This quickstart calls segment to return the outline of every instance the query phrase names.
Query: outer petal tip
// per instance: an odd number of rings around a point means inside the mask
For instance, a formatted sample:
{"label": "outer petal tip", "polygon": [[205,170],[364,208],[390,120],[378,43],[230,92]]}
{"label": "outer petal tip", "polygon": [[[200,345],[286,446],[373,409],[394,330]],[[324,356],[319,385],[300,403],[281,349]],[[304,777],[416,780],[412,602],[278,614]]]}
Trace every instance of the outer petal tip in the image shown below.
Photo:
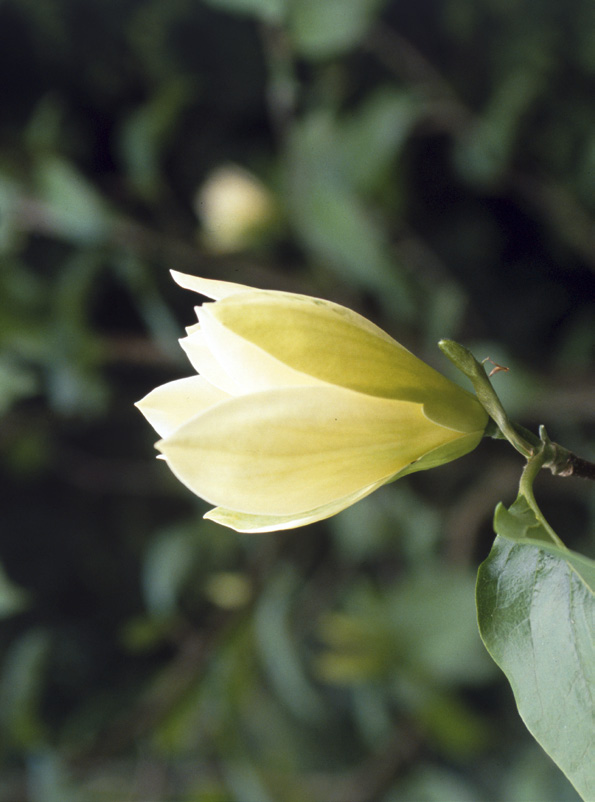
{"label": "outer petal tip", "polygon": [[199,413],[229,398],[229,394],[213,386],[201,376],[192,376],[169,382],[156,388],[135,404],[139,410],[162,438],[166,437],[174,432],[180,426]]}
{"label": "outer petal tip", "polygon": [[171,275],[176,283],[183,288],[196,292],[199,294],[215,300],[220,300],[226,297],[237,294],[252,291],[251,287],[231,282],[202,278],[179,272],[174,270],[170,270]]}

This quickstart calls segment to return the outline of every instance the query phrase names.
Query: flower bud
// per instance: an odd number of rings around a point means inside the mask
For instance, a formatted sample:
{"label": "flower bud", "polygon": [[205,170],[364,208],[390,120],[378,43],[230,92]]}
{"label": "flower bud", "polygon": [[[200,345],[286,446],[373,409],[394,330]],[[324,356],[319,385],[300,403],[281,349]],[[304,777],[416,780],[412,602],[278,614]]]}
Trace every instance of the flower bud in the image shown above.
{"label": "flower bud", "polygon": [[219,168],[209,175],[197,194],[194,206],[203,226],[203,243],[210,250],[217,253],[228,253],[242,250],[254,244],[265,229],[271,225],[275,216],[275,209],[272,196],[261,182],[247,171],[234,165],[227,165]]}
{"label": "flower bud", "polygon": [[321,299],[284,292],[264,291],[226,282],[198,278],[171,271],[178,284],[216,301],[197,308],[198,323],[190,327],[181,343],[198,375],[159,386],[137,404],[140,410],[163,438],[156,444],[174,474],[196,494],[217,507],[205,516],[239,531],[260,532],[296,527],[332,516],[389,482],[406,474],[444,464],[473,450],[482,438],[488,417],[476,398],[425,364],[373,323],[349,309]]}

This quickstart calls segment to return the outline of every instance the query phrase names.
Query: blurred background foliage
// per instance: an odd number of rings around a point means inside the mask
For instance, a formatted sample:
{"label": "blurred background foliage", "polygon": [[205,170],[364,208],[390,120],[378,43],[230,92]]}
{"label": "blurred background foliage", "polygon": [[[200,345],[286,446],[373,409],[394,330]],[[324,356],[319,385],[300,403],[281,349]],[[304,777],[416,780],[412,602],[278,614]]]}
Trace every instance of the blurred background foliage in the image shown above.
{"label": "blurred background foliage", "polygon": [[[587,458],[595,458],[594,310],[595,292],[595,7],[591,1],[335,0],[1,0],[0,5],[0,537],[0,802],[467,802],[571,802],[577,794],[522,727],[509,688],[480,645],[474,614],[473,578],[493,539],[491,517],[495,502],[513,500],[522,462],[506,444],[490,441],[456,464],[402,480],[329,521],[279,535],[242,536],[200,519],[206,508],[154,460],[153,435],[132,404],[156,385],[191,372],[177,343],[196,300],[170,282],[169,269],[324,296],[367,314],[417,354],[452,376],[434,343],[449,336],[512,369],[493,380],[512,416],[530,428],[544,422],[553,438]],[[542,476],[536,489],[545,513],[568,545],[592,555],[593,494],[585,482]]]}

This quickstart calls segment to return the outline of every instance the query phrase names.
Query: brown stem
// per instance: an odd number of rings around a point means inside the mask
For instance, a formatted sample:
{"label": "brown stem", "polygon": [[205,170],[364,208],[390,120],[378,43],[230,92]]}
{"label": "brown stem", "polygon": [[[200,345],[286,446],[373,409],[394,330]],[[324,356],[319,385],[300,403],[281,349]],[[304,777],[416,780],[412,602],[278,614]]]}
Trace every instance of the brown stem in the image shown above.
{"label": "brown stem", "polygon": [[595,480],[595,463],[589,461],[579,457],[571,453],[564,464],[556,467],[556,470],[552,469],[552,473],[556,475],[565,477],[570,476],[574,476],[591,480]]}

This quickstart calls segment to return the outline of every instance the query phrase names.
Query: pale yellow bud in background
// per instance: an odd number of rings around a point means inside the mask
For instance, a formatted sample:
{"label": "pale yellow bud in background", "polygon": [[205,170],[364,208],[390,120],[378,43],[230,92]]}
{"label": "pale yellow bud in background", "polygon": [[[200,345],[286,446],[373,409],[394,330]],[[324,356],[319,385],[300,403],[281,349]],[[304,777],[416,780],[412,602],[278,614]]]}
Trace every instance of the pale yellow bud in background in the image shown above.
{"label": "pale yellow bud in background", "polygon": [[258,179],[246,170],[238,166],[230,164],[218,168],[211,173],[197,192],[194,203],[194,209],[203,226],[201,236],[204,245],[213,252],[224,253],[242,250],[254,244],[260,234],[273,222],[275,215],[275,204],[272,195]]}

